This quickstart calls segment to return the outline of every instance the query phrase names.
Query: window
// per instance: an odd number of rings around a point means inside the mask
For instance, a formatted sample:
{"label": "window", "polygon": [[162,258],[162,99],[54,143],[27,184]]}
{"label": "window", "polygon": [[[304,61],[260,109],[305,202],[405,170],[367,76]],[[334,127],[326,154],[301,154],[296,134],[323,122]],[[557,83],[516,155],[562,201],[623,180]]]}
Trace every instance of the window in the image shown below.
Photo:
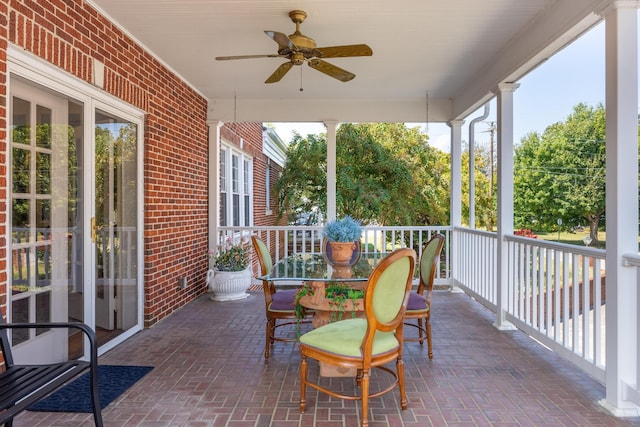
{"label": "window", "polygon": [[252,199],[253,195],[252,166],[253,162],[251,158],[240,152],[228,146],[222,146],[220,152],[220,225],[225,226],[248,226],[252,225]]}
{"label": "window", "polygon": [[268,158],[265,173],[265,207],[267,215],[271,214],[271,190],[270,192],[271,184],[271,159]]}
{"label": "window", "polygon": [[243,163],[243,180],[244,218],[244,225],[248,225],[251,223],[250,218],[250,194],[251,196],[250,187],[251,189],[250,180],[250,161],[245,159]]}
{"label": "window", "polygon": [[220,198],[220,225],[227,225],[227,215],[228,197],[227,178],[226,180],[227,172],[227,149],[221,149],[220,154],[220,189],[221,193]]}

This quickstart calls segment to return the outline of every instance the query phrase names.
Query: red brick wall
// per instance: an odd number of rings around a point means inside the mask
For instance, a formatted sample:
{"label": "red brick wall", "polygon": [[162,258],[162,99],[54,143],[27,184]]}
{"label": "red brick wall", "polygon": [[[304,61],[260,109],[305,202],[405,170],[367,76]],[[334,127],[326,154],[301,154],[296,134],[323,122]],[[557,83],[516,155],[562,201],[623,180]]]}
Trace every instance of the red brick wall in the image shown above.
{"label": "red brick wall", "polygon": [[[145,111],[144,149],[144,206],[139,207],[144,216],[144,299],[144,325],[149,326],[179,308],[205,291],[205,277],[208,263],[207,252],[208,207],[207,202],[208,174],[206,100],[85,3],[81,0],[35,0],[31,1],[7,0],[0,2],[0,134],[0,214],[6,212],[6,96],[6,40],[23,48],[84,81],[91,82],[92,57],[104,63],[105,91]],[[0,293],[3,305],[6,301],[6,241],[0,247]],[[184,290],[177,290],[177,279],[186,276],[188,285]],[[0,239],[6,235],[5,218],[0,218]]]}

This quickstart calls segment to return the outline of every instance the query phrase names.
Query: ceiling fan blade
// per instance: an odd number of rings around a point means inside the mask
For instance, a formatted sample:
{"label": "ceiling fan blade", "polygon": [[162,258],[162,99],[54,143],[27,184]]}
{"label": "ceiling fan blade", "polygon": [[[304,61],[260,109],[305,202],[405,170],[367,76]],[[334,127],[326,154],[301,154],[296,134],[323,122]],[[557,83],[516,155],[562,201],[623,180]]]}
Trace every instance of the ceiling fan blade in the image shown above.
{"label": "ceiling fan blade", "polygon": [[320,52],[322,58],[346,57],[365,56],[370,56],[373,54],[372,50],[368,45],[364,44],[356,44],[352,45],[337,46],[327,47],[321,47],[314,49]]}
{"label": "ceiling fan blade", "polygon": [[281,48],[297,49],[296,45],[292,42],[286,34],[280,32],[274,31],[264,31],[266,35],[276,41]]}
{"label": "ceiling fan blade", "polygon": [[281,56],[277,54],[260,54],[258,55],[250,55],[228,56],[223,56],[217,57],[214,59],[219,60],[230,60],[243,59],[264,58],[269,58],[273,57],[276,58]]}
{"label": "ceiling fan blade", "polygon": [[266,83],[274,83],[280,81],[284,76],[291,68],[294,65],[290,62],[285,62],[277,68],[274,72],[265,82]]}
{"label": "ceiling fan blade", "polygon": [[313,59],[309,61],[309,66],[317,70],[341,81],[346,82],[351,80],[355,78],[355,74],[349,72],[325,61],[317,59]]}

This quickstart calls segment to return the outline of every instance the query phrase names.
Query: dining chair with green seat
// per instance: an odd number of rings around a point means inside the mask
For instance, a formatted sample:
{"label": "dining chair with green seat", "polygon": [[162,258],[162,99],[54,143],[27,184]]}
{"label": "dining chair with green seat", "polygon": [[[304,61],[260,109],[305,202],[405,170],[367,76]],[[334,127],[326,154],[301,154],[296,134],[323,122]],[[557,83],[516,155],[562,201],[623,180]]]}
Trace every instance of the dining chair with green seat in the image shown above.
{"label": "dining chair with green seat", "polygon": [[[400,402],[402,409],[406,409],[408,404],[405,389],[403,351],[403,320],[411,289],[416,257],[414,249],[404,248],[393,252],[383,259],[374,269],[369,278],[364,298],[365,318],[352,318],[327,324],[304,334],[300,338],[299,350],[301,355],[300,376],[300,412],[306,411],[306,390],[307,386],[334,397],[349,400],[360,400],[362,405],[361,426],[368,426],[368,399],[383,395],[398,387],[400,392]],[[355,387],[360,389],[360,393],[355,389],[350,393],[342,391],[335,391],[308,380],[308,358],[314,359],[321,363],[356,370]],[[394,379],[390,385],[371,394],[369,389],[372,368],[377,368],[392,375]],[[395,370],[384,365],[395,362]]]}
{"label": "dining chair with green seat", "polygon": [[[286,336],[276,334],[276,329],[286,325],[296,325],[302,323],[310,323],[309,317],[313,314],[312,310],[305,314],[305,319],[301,320],[296,317],[295,308],[295,297],[299,289],[298,288],[277,290],[273,282],[268,280],[263,280],[263,291],[265,300],[266,318],[266,330],[264,356],[265,360],[269,360],[271,347],[275,341],[286,342],[293,342],[297,341],[297,336]],[[274,266],[268,249],[265,243],[256,236],[251,236],[253,246],[256,252],[260,266],[262,276],[269,274]]]}
{"label": "dining chair with green seat", "polygon": [[411,292],[405,316],[405,320],[415,320],[415,322],[405,322],[405,325],[417,328],[418,333],[418,337],[405,337],[405,342],[414,341],[418,341],[422,345],[426,338],[428,346],[428,358],[433,359],[432,334],[430,318],[432,304],[431,304],[433,285],[436,271],[439,268],[440,256],[444,241],[444,236],[440,234],[435,234],[427,243],[424,248],[419,265],[419,283],[416,292]]}

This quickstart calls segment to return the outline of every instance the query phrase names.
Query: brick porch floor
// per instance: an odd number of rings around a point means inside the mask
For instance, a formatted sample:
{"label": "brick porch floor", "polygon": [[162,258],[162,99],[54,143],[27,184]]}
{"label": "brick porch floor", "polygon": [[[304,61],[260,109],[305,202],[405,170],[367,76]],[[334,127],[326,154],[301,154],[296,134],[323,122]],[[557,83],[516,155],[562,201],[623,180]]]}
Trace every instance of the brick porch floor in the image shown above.
{"label": "brick porch floor", "polygon": [[[359,425],[359,410],[356,403],[333,399],[309,389],[307,413],[299,414],[298,365],[300,359],[295,344],[277,342],[268,365],[263,362],[264,311],[262,293],[251,293],[250,299],[234,302],[214,302],[203,296],[153,327],[140,333],[101,357],[101,364],[151,365],[156,368],[103,411],[106,426],[180,426],[287,427],[291,426],[350,427]],[[640,418],[618,419],[605,413],[596,402],[604,397],[604,387],[518,331],[501,332],[492,327],[493,315],[464,294],[437,291],[434,297],[433,329],[435,358],[429,361],[424,347],[416,343],[405,343],[406,380],[409,402],[408,411],[399,410],[397,390],[370,402],[370,423],[371,427],[412,426],[640,426]],[[93,426],[91,414],[48,413],[26,412],[17,417],[13,426]],[[332,379],[335,387],[352,387],[352,379]],[[310,376],[317,375],[317,366],[311,365]]]}

